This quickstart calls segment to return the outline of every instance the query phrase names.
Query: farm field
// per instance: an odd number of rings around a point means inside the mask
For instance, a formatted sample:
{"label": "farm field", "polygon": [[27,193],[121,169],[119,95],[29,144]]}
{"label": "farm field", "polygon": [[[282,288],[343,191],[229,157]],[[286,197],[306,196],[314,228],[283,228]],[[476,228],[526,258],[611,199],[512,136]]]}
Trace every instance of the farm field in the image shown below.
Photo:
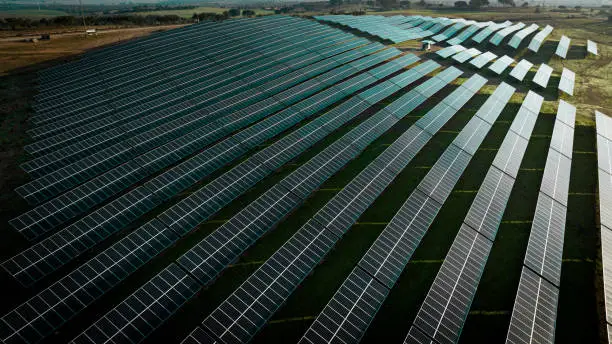
{"label": "farm field", "polygon": [[[487,83],[441,128],[346,232],[326,256],[300,284],[253,338],[253,343],[292,343],[300,339],[396,213],[451,143],[500,84],[504,82],[517,88],[469,163],[361,340],[362,344],[402,342],[415,318],[526,95],[530,89],[543,96],[544,102],[538,116],[488,260],[460,338],[460,343],[503,343],[506,339],[554,126],[560,98],[577,107],[560,288],[555,334],[556,343],[606,343],[599,223],[595,110],[612,115],[612,40],[610,23],[598,18],[564,18],[555,14],[537,16],[500,10],[491,12],[397,11],[381,13],[387,15],[459,16],[466,19],[535,22],[541,26],[552,25],[555,29],[536,54],[526,49],[533,33],[515,50],[506,45],[508,38],[498,47],[485,43],[465,42],[465,46],[512,57],[517,61],[524,57],[535,64],[521,83],[509,76],[510,67],[499,76],[485,68],[479,70],[468,64],[442,58],[435,53],[439,46],[428,52],[419,51],[415,42],[385,44],[402,52],[419,56],[422,61],[433,60],[442,67],[372,106],[266,176],[152,259],[44,339],[44,343],[62,343],[73,339],[169,265],[286,177],[394,101],[454,66],[464,73],[425,101],[383,133],[315,190],[307,199],[243,252],[210,284],[202,288],[160,326],[151,331],[143,343],[173,343],[183,339],[259,268],[312,217],[414,124],[476,73],[487,79]],[[34,98],[38,91],[37,72],[97,48],[147,35],[161,28],[144,28],[139,30],[104,34],[95,37],[67,36],[34,45],[18,42],[0,42],[0,116],[0,224],[0,260],[4,261],[32,245],[9,225],[8,221],[32,208],[13,190],[32,179],[18,166],[33,158],[23,148],[33,142],[26,131],[32,128]],[[29,288],[25,288],[3,270],[0,282],[13,297],[0,299],[0,316],[5,314],[140,227],[235,167],[323,116],[345,101],[345,97],[290,128],[258,144],[242,156],[229,162],[174,196]],[[563,66],[577,73],[574,96],[560,95],[557,86]],[[543,89],[531,81],[541,63],[549,64],[554,70],[547,88]],[[553,56],[561,35],[569,36],[573,40],[566,60]],[[195,12],[211,12],[218,9],[203,7],[195,10],[151,12],[189,17]],[[586,55],[586,39],[598,42],[599,57]],[[344,30],[374,42],[384,42],[378,38],[352,30]],[[132,188],[146,184],[140,180]],[[388,75],[377,83],[389,81]]]}

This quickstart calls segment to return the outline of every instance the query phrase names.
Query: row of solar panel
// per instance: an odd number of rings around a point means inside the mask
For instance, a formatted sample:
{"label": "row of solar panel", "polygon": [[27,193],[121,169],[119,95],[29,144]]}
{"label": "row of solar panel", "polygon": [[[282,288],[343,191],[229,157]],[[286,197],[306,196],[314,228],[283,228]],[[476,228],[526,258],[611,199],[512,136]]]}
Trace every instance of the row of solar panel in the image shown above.
{"label": "row of solar panel", "polygon": [[[274,98],[268,99],[247,106],[244,110],[212,122],[193,132],[179,137],[167,144],[149,151],[125,165],[118,158],[108,163],[110,167],[119,166],[36,208],[11,222],[18,230],[24,232],[41,233],[54,227],[99,203],[137,181],[203,148],[227,134],[244,127],[282,108],[310,95],[332,83],[357,71],[348,65],[324,74],[316,80],[326,83],[307,84],[310,88],[299,84],[282,92],[293,98],[282,97],[283,103]],[[50,187],[36,181],[25,185],[18,190],[33,190],[28,196],[49,197],[66,190],[80,180],[75,170],[73,175],[48,178],[53,182]],[[390,57],[398,51],[386,50],[374,55],[375,60],[369,59],[361,62],[369,63]],[[270,88],[277,89],[285,83],[275,80],[270,82]],[[304,77],[298,73],[287,87],[301,81]],[[348,54],[345,62],[361,55]],[[73,178],[72,184],[64,181],[67,177]],[[327,65],[324,70],[330,69],[338,62],[333,62],[331,66]],[[366,51],[376,47],[365,47]],[[358,68],[361,64],[351,63]]]}
{"label": "row of solar panel", "polygon": [[[4,263],[3,266],[22,282],[28,284],[46,275],[87,249],[152,209],[164,200],[193,184],[213,171],[230,162],[270,137],[278,134],[290,126],[316,113],[324,107],[348,95],[356,89],[361,88],[366,80],[361,76],[348,80],[291,107],[211,147],[161,175],[88,215],[82,219],[47,238]],[[178,204],[161,215],[177,232],[197,216],[210,216],[215,203],[219,208],[221,200],[230,201],[235,196],[232,182],[221,178],[210,185],[196,192],[186,200]],[[398,51],[392,49],[373,55],[374,59],[363,61],[340,79],[372,66],[397,55]],[[121,212],[115,215],[112,210],[120,209],[127,202],[125,211],[135,208],[134,212],[125,214]],[[241,178],[250,175],[243,171],[236,171],[235,175],[228,178]],[[194,207],[193,199],[201,200],[200,207]],[[296,102],[306,97],[297,93]],[[134,202],[134,198],[147,202],[141,204]],[[206,196],[210,199],[207,204],[202,198]],[[253,173],[262,171],[254,168]],[[250,166],[245,166],[247,172]]]}
{"label": "row of solar panel", "polygon": [[[285,245],[278,252],[262,269],[266,269],[267,273],[271,275],[274,271],[287,273],[273,281],[265,274],[255,276],[252,283],[248,281],[237,291],[253,292],[257,290],[275,293],[280,292],[286,295],[289,290],[289,286],[297,283],[304,277],[298,277],[304,275],[306,266],[310,266],[328,249],[325,249],[337,239],[333,233],[318,228],[311,222],[297,234]],[[402,117],[419,104],[413,104],[411,100],[423,97],[423,101],[432,93],[438,90],[458,76],[459,72],[453,68],[439,74],[443,79],[435,77],[424,83],[386,107],[387,111],[383,109],[345,136],[349,139],[356,141],[365,140],[369,143],[389,128]],[[279,306],[282,301],[277,294],[271,294],[272,299],[264,299],[254,296],[255,299],[259,298],[263,303],[257,303],[269,312]],[[304,253],[291,262],[282,252],[294,254],[300,252]],[[235,320],[246,321],[244,325],[253,330],[257,326],[250,323],[242,317]],[[261,318],[252,320],[258,320],[257,324],[263,325]],[[318,243],[325,247],[317,247]],[[265,280],[258,280],[258,278],[265,278]]]}
{"label": "row of solar panel", "polygon": [[[334,54],[337,49],[359,46],[368,42],[362,39],[350,40],[351,36],[342,35],[324,36],[314,36],[299,38],[289,43],[278,42],[272,47],[247,55],[248,59],[236,58],[221,66],[189,76],[180,78],[180,83],[164,77],[167,84],[155,86],[131,96],[121,97],[117,95],[104,97],[101,103],[97,103],[94,96],[89,102],[95,105],[94,109],[84,110],[75,106],[76,115],[54,120],[53,122],[30,130],[29,134],[39,141],[25,146],[27,153],[38,154],[56,150],[88,135],[92,135],[134,119],[158,111],[163,107],[167,107],[193,99],[196,101],[205,93],[215,96],[209,103],[222,96],[229,97],[242,90],[249,85],[268,81],[254,74],[267,70],[269,77],[282,73],[284,69],[302,66]],[[64,108],[57,110],[67,116],[72,110]],[[138,84],[130,85],[138,89]],[[345,44],[337,44],[348,40]]]}
{"label": "row of solar panel", "polygon": [[[500,224],[534,125],[537,114],[524,107],[517,114],[491,166],[435,279],[418,313],[406,339],[406,343],[420,343],[434,340],[438,342],[457,342],[459,338],[495,238]],[[523,103],[541,106],[543,98],[530,91]],[[523,132],[515,132],[515,128],[522,128]]]}
{"label": "row of solar panel", "polygon": [[[105,73],[105,78],[96,78],[92,80],[80,80],[74,83],[75,90],[57,90],[61,96],[55,97],[43,104],[39,101],[39,107],[37,115],[33,118],[34,124],[43,124],[54,118],[64,117],[77,112],[93,108],[95,104],[103,104],[119,96],[126,97],[137,93],[153,86],[160,80],[172,80],[179,82],[186,75],[191,75],[198,72],[223,70],[224,64],[246,62],[236,58],[251,51],[251,60],[257,56],[262,56],[256,52],[274,46],[275,41],[282,44],[275,49],[281,49],[283,45],[290,44],[294,46],[301,43],[300,41],[314,36],[324,38],[331,35],[349,37],[353,36],[349,34],[342,34],[337,31],[318,24],[313,23],[306,25],[297,25],[289,26],[285,35],[266,31],[278,29],[278,24],[269,24],[270,29],[256,28],[267,34],[247,38],[241,37],[231,40],[216,48],[204,46],[206,53],[197,51],[195,56],[187,56],[171,59],[163,65],[145,65],[147,71],[140,71],[131,65],[113,74]],[[92,89],[90,82],[96,83],[96,87]],[[299,39],[293,43],[291,39]],[[304,30],[309,31],[305,36]],[[142,68],[142,64],[136,64]]]}
{"label": "row of solar panel", "polygon": [[[115,52],[114,56],[107,56],[94,60],[85,58],[78,68],[74,68],[70,71],[64,69],[61,73],[56,73],[51,77],[41,76],[42,90],[50,90],[76,86],[69,80],[80,81],[89,79],[94,75],[106,70],[110,71],[130,65],[135,61],[156,63],[163,61],[163,57],[170,54],[174,55],[174,49],[184,48],[185,43],[199,36],[203,41],[212,45],[219,45],[219,38],[231,41],[244,34],[249,35],[247,28],[265,28],[271,24],[278,25],[282,22],[286,25],[302,25],[311,23],[294,19],[279,17],[260,18],[247,21],[230,21],[224,25],[220,25],[216,28],[204,25],[195,25],[179,30],[168,31],[173,35],[166,35],[164,39],[137,41],[132,44],[123,45],[121,50]],[[124,50],[130,46],[134,48],[130,51]],[[43,92],[39,98],[43,98],[47,96]],[[139,54],[144,50],[148,54]]]}
{"label": "row of solar panel", "polygon": [[[472,58],[470,64],[479,69],[480,69],[498,57],[495,54],[490,52],[481,53],[478,49],[474,48],[468,49],[460,45],[453,45],[440,50],[436,54],[444,58],[451,57],[458,62],[462,63]],[[575,73],[564,67],[559,83],[558,89],[572,96],[575,80]],[[553,72],[553,68],[545,64],[541,64],[533,78],[533,82],[545,89]],[[530,61],[523,59],[514,67],[509,74],[521,82],[533,65]],[[489,66],[489,69],[499,75],[511,64],[516,61],[505,55]]]}
{"label": "row of solar panel", "polygon": [[[251,80],[270,79],[264,83],[241,87],[238,81],[227,86],[236,86],[239,91],[227,99],[222,97],[230,88],[223,88],[207,92],[198,97],[199,103],[204,105],[196,107],[196,103],[180,104],[167,108],[162,107],[157,111],[134,120],[119,127],[137,136],[124,136],[122,131],[113,129],[98,134],[29,162],[25,167],[43,176],[17,189],[18,193],[32,203],[38,203],[63,191],[84,180],[79,175],[87,171],[85,178],[98,174],[119,163],[126,161],[129,157],[116,161],[110,161],[101,166],[92,166],[88,169],[85,160],[90,164],[96,163],[115,152],[124,152],[123,154],[134,157],[145,148],[149,150],[158,145],[174,141],[199,127],[227,118],[231,118],[232,113],[258,103],[274,95],[280,95],[284,101],[291,101],[282,92],[320,74],[324,75],[335,67],[359,58],[370,52],[382,48],[381,44],[371,44],[358,49],[349,51],[354,45],[336,47],[332,50],[327,49],[323,51],[327,57],[321,56],[311,59],[297,58],[292,62],[293,68],[283,68],[273,67],[255,74]],[[146,122],[170,114],[176,117],[170,121],[159,123],[158,128]],[[75,182],[64,181],[69,178],[74,178]],[[139,144],[132,142],[138,138]],[[47,169],[50,173],[43,175]],[[128,147],[134,147],[134,152]],[[53,170],[54,166],[60,169]],[[136,110],[137,115],[142,114]],[[164,132],[159,132],[160,127]]]}
{"label": "row of solar panel", "polygon": [[612,199],[612,118],[596,110],[595,114],[597,138],[598,180],[600,230],[601,240],[601,253],[603,270],[604,298],[605,316],[607,324],[607,334],[609,341],[612,337],[612,297]]}
{"label": "row of solar panel", "polygon": [[[177,234],[165,225],[162,217],[149,222],[78,269],[51,287],[61,289],[71,298],[77,298],[84,307],[162,250],[178,240]],[[255,163],[264,166],[268,173],[303,151],[356,115],[353,111],[357,108],[364,110],[371,104],[375,103],[379,97],[391,94],[400,88],[395,83],[402,85],[409,78],[415,79],[421,77],[437,65],[430,63],[425,63],[408,72],[393,78],[388,82],[365,92],[346,105],[338,107],[336,112],[332,112],[314,121],[247,160],[223,176],[236,178],[233,182],[222,176],[217,180],[222,179],[224,185],[245,184],[245,179],[236,174],[248,175],[253,169]],[[348,80],[364,86],[377,80],[369,74],[382,78],[418,60],[413,54],[395,60],[364,74],[367,78],[359,81]],[[82,309],[78,307],[71,312],[61,309],[59,300],[44,300],[48,304],[57,306],[50,307],[44,312],[35,315],[36,322],[55,317],[57,312],[61,312],[61,317],[66,320]],[[310,103],[314,110],[309,110],[309,106],[302,106],[300,118],[307,117],[308,111],[316,112],[325,106],[325,99],[319,98]],[[32,331],[32,323],[21,327],[12,327],[19,329],[12,336],[20,335],[21,331]],[[259,179],[254,178],[240,188],[247,189]],[[357,90],[344,87],[345,95],[349,95]],[[39,302],[44,293],[28,302]],[[314,161],[313,170],[320,166],[320,161]],[[100,293],[83,292],[92,288]],[[235,197],[237,190],[233,189],[228,192]],[[190,229],[186,228],[180,231],[181,235]],[[80,280],[78,284],[70,283],[75,280]],[[271,128],[269,124],[264,128]],[[340,146],[347,146],[344,142]],[[55,328],[61,324],[54,324]],[[39,332],[43,330],[34,328]],[[412,72],[411,76],[405,75]],[[354,104],[356,100],[360,104]],[[10,319],[11,315],[5,316]],[[329,92],[326,97],[330,97]]]}
{"label": "row of solar panel", "polygon": [[506,343],[540,342],[554,343],[556,311],[559,292],[568,194],[571,166],[576,108],[561,100],[559,106],[541,185],[524,262],[524,266],[512,314]]}
{"label": "row of solar panel", "polygon": [[[424,178],[358,264],[353,273],[362,271],[373,277],[373,281],[366,281],[371,285],[378,285],[386,291],[367,301],[373,312],[364,312],[356,304],[365,301],[358,297],[346,297],[344,289],[351,291],[355,295],[362,295],[359,290],[352,290],[353,276],[349,277],[318,317],[303,338],[303,342],[318,342],[316,338],[321,338],[326,342],[333,342],[344,337],[361,338],[386,296],[397,280],[408,261],[464,170],[478,147],[515,90],[511,87],[503,83],[479,110],[469,123],[463,129]],[[475,82],[477,86],[483,86],[485,80],[479,77]],[[463,95],[466,99],[470,94]],[[356,323],[353,319],[360,319]]]}

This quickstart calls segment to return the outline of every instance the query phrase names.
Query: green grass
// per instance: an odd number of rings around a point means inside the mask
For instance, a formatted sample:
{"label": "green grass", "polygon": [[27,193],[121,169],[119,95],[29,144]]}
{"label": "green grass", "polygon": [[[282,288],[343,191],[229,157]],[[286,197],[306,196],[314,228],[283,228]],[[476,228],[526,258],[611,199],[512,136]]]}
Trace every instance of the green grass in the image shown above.
{"label": "green grass", "polygon": [[[205,12],[210,13],[217,13],[219,14],[229,10],[229,8],[211,7],[199,7],[191,9],[169,10],[156,11],[140,12],[134,12],[134,14],[146,16],[147,15],[177,15],[184,18],[191,18],[194,13],[201,13]],[[261,15],[272,14],[275,12],[261,9],[254,9],[256,15]]]}
{"label": "green grass", "polygon": [[19,10],[0,10],[0,18],[4,17],[6,18],[21,17],[25,17],[34,19],[38,19],[48,17],[64,16],[69,15],[67,12],[56,10],[40,9],[42,10],[32,9],[21,9]]}

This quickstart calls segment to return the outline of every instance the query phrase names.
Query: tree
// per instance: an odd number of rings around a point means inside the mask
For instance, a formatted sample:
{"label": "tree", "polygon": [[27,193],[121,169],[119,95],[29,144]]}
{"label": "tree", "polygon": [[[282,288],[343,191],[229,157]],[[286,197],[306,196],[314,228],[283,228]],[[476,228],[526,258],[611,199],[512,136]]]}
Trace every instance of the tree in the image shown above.
{"label": "tree", "polygon": [[489,4],[488,0],[471,0],[470,3],[469,3],[472,8],[479,8],[483,6],[487,6]]}
{"label": "tree", "polygon": [[464,8],[468,7],[468,3],[465,1],[456,1],[454,4],[455,7],[458,8]]}
{"label": "tree", "polygon": [[403,8],[411,8],[411,3],[410,1],[402,0],[400,2],[400,6]]}
{"label": "tree", "polygon": [[329,0],[330,5],[333,6],[337,6],[342,5],[342,0]]}
{"label": "tree", "polygon": [[420,0],[419,5],[419,6],[424,7],[428,6],[427,5],[426,1],[424,0]]}
{"label": "tree", "polygon": [[228,11],[229,16],[233,17],[238,16],[240,16],[241,12],[240,9],[233,8]]}
{"label": "tree", "polygon": [[530,5],[526,2],[524,2],[521,6],[521,7],[526,8]]}
{"label": "tree", "polygon": [[541,13],[541,6],[539,5],[537,5],[535,11],[535,13]]}
{"label": "tree", "polygon": [[389,8],[397,7],[398,2],[397,1],[399,0],[380,0],[381,2],[382,7],[386,9],[391,9]]}
{"label": "tree", "polygon": [[516,5],[514,1],[515,0],[498,0],[499,3],[504,5],[508,5],[514,7],[516,7]]}
{"label": "tree", "polygon": [[242,16],[255,16],[255,11],[251,10],[242,10]]}

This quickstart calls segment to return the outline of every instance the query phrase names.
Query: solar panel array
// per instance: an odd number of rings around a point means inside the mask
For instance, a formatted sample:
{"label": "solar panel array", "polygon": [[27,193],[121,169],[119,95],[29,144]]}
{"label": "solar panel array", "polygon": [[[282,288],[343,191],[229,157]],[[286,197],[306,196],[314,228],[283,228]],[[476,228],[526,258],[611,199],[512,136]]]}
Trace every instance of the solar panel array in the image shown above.
{"label": "solar panel array", "polygon": [[524,262],[523,272],[520,280],[507,337],[506,343],[553,343],[554,339],[556,312],[560,283],[567,203],[571,166],[576,108],[561,100],[564,104],[559,106],[538,199]]}
{"label": "solar panel array", "polygon": [[496,73],[496,74],[501,75],[508,66],[509,66],[516,61],[510,57],[506,55],[505,55],[500,58],[496,60],[493,64],[489,66],[489,69]]}
{"label": "solar panel array", "polygon": [[468,39],[477,32],[482,29],[489,26],[495,24],[492,22],[479,22],[481,23],[476,23],[471,25],[466,29],[464,30],[455,37],[446,42],[450,45],[455,45],[463,43],[464,41]]}
{"label": "solar panel array", "polygon": [[587,41],[587,52],[594,55],[598,55],[598,50],[597,45],[594,41],[588,40]]}
{"label": "solar panel array", "polygon": [[527,60],[523,59],[518,63],[516,65],[512,71],[510,72],[510,76],[511,76],[520,81],[522,81],[526,75],[533,66],[533,64]]}
{"label": "solar panel array", "polygon": [[463,19],[458,19],[460,20],[453,25],[449,27],[441,33],[434,36],[432,38],[434,41],[439,42],[444,41],[448,39],[454,35],[460,30],[468,26],[475,24],[477,22],[471,21],[467,21]]}
{"label": "solar panel array", "polygon": [[559,82],[558,89],[568,94],[573,96],[574,89],[575,83],[575,73],[567,68],[563,68],[562,74]]}
{"label": "solar panel array", "polygon": [[608,327],[608,337],[612,336],[611,326],[612,322],[612,118],[596,110],[595,115],[596,120],[597,142],[598,175],[599,195],[599,207],[601,242],[601,253],[603,269],[603,276],[605,307],[606,320]]}
{"label": "solar panel array", "polygon": [[[156,219],[149,222],[124,239],[103,252],[51,287],[51,289],[61,287],[76,296],[84,289],[96,288],[100,291],[92,297],[78,298],[82,304],[86,305],[116,284],[157,253],[173,244],[178,238],[174,231],[167,228],[162,219]],[[320,118],[291,134],[244,162],[225,175],[231,176],[236,174],[231,171],[243,172],[254,165],[254,161],[264,161],[270,169],[281,165],[285,162],[314,144],[334,129],[358,114],[352,112],[356,109],[364,109],[364,105],[355,104],[350,100],[337,112]],[[407,55],[372,70],[369,72],[381,78],[401,68],[418,60],[414,55]],[[386,94],[395,92],[400,86],[391,87],[394,80],[404,81],[411,71],[399,75],[393,78],[386,84],[382,84],[359,95],[353,99],[361,101],[361,96],[368,100],[379,93]],[[432,62],[418,65],[412,78],[417,78],[438,65]],[[51,317],[56,313],[55,306],[42,312],[41,316],[46,318]],[[46,290],[27,303],[34,302],[45,296]],[[255,182],[253,180],[240,181],[244,184],[243,189],[249,186],[248,182]],[[64,312],[61,317],[68,319],[73,313]],[[103,277],[109,274],[118,277],[112,280]],[[80,281],[77,286],[69,282],[76,279]],[[55,304],[49,300],[45,300],[50,306]],[[227,181],[227,178],[221,177],[218,179]],[[98,272],[93,275],[91,271]],[[378,93],[372,92],[379,89]]]}
{"label": "solar panel array", "polygon": [[443,58],[447,58],[460,52],[467,50],[467,48],[466,48],[461,45],[453,45],[440,50],[435,53]]}
{"label": "solar panel array", "polygon": [[326,15],[324,16],[315,16],[314,18],[318,20],[331,22],[349,27],[383,39],[392,41],[394,43],[399,43],[411,39],[409,34],[404,30],[392,24],[397,24],[397,23],[394,19],[393,23],[388,22],[388,17],[367,15],[363,16],[339,15]]}
{"label": "solar panel array", "polygon": [[[404,159],[398,161],[391,170],[384,167],[388,164],[379,157],[372,163],[321,209],[214,311],[204,321],[202,326],[223,341],[233,341],[246,342],[253,336],[331,248],[342,235],[393,179],[382,170],[395,174],[400,172],[394,169],[410,156],[401,155]],[[388,122],[383,128],[388,128],[461,74],[459,70],[451,67],[413,89],[371,117]],[[402,137],[421,147],[432,135],[412,126]],[[381,156],[391,158],[396,157],[398,151],[392,151],[390,146]],[[407,145],[407,141],[402,141],[402,148]]]}
{"label": "solar panel array", "polygon": [[502,23],[495,23],[490,25],[485,28],[471,39],[477,43],[481,43],[492,34],[497,31],[504,28],[508,27],[512,25],[512,22],[508,21],[506,21]]}
{"label": "solar panel array", "polygon": [[[177,141],[193,151],[200,151],[174,167],[98,209],[77,222],[62,229],[6,262],[3,266],[24,284],[32,284],[122,228],[159,204],[162,199],[167,199],[219,168],[242,156],[251,149],[344,98],[416,61],[416,56],[407,55],[375,68],[363,71],[400,54],[396,49],[379,50],[384,47],[379,44],[372,44],[334,29],[324,28],[325,37],[339,36],[331,41],[312,33],[314,40],[304,54],[292,53],[281,69],[287,75],[277,74],[281,79],[270,79],[277,84],[267,93],[268,99],[253,102],[240,111],[232,109],[226,122],[210,122],[215,126],[203,125],[204,131],[196,131],[188,138],[193,141]],[[175,219],[166,212],[141,226],[3,317],[0,325],[3,340],[19,340],[37,341],[49,334],[160,252],[170,246],[192,227],[173,225]],[[206,189],[215,187],[214,181],[228,187],[241,181],[252,182],[274,169],[273,163],[282,163],[281,157],[258,168],[247,160],[198,191],[197,195],[202,196]],[[294,144],[306,129],[321,124],[324,128],[303,142],[302,150],[320,139],[353,116],[354,107],[347,107],[333,118],[318,119],[291,136]],[[215,205],[202,210],[213,212],[241,193],[240,188],[222,188],[207,196]],[[364,95],[366,102],[374,100],[422,76],[401,74],[393,79],[394,85],[376,92],[369,90]],[[158,159],[176,159],[181,147],[174,144],[171,156],[151,156],[153,164],[142,164],[148,170],[160,169],[171,164]],[[274,148],[299,149],[286,140],[281,140]],[[432,62],[418,66],[425,73],[440,66]],[[186,203],[179,203],[168,211],[181,210],[191,214],[193,209],[179,208]],[[197,140],[204,139],[211,143],[233,132],[237,132],[207,148],[208,144]],[[275,21],[276,16],[255,20],[267,25]],[[268,62],[262,56],[267,50],[258,48],[261,62]],[[279,41],[266,49],[278,49],[283,45]],[[275,25],[292,26],[284,21],[279,21]],[[290,20],[294,23],[309,22],[301,19]],[[310,25],[300,26],[300,30],[309,29]],[[228,80],[227,85],[240,86]],[[213,25],[229,25],[227,21]],[[260,77],[259,72],[250,75]],[[306,77],[292,71],[304,73]],[[328,61],[321,65],[318,61]],[[154,287],[159,282],[152,281]]]}
{"label": "solar panel array", "polygon": [[483,68],[482,67],[496,58],[498,56],[491,52],[485,52],[470,61],[470,64],[479,69]]}
{"label": "solar panel array", "polygon": [[525,23],[520,22],[513,25],[506,27],[499,31],[495,33],[493,37],[488,41],[497,47],[501,42],[504,39],[510,34],[521,29],[525,27]]}
{"label": "solar panel array", "polygon": [[547,25],[546,27],[535,35],[531,41],[528,47],[528,49],[536,53],[538,52],[540,48],[543,43],[553,30],[553,26]]}
{"label": "solar panel array", "polygon": [[[427,343],[431,342],[450,343],[458,342],[459,338],[500,224],[531,135],[543,98],[533,92],[529,92],[514,120],[490,168],[436,277],[410,329],[405,342],[410,343]],[[501,111],[505,103],[500,99],[489,107],[495,111]],[[514,90],[507,85],[510,91],[505,100],[509,99]]]}
{"label": "solar panel array", "polygon": [[460,52],[453,56],[452,57],[456,62],[462,63],[472,58],[481,54],[481,53],[478,49],[474,48],[471,48]]}
{"label": "solar panel array", "polygon": [[[368,311],[360,307],[362,297],[354,297],[360,294],[355,285],[351,274],[304,335],[301,342],[335,342],[339,339],[351,338],[350,342],[355,342],[362,336],[403,269],[450,192],[493,123],[515,90],[506,84],[501,84],[451,144],[383,231],[354,269],[352,274],[363,274],[368,285],[383,291],[372,297],[365,295]],[[482,87],[484,83],[482,78],[478,77],[476,87]]]}
{"label": "solar panel array", "polygon": [[[332,131],[356,116],[370,105],[439,67],[434,61],[428,61],[377,86],[361,93],[338,107],[327,115],[318,118],[243,162],[202,189],[209,188],[213,196],[206,202],[213,202],[218,207],[236,197],[272,171],[319,141]],[[181,202],[156,218],[150,221],[70,274],[49,288],[62,288],[77,296],[82,289],[95,287],[99,291],[95,296],[79,299],[84,306],[93,301],[162,250],[171,246],[178,238],[177,234],[182,235],[192,228],[194,224],[187,224],[187,227],[169,226],[169,222],[175,218],[167,216],[183,209]],[[360,86],[364,86],[377,80],[371,74],[380,79],[418,60],[415,55],[406,55],[365,73]],[[327,106],[325,98],[317,98],[310,107],[301,107],[299,112],[290,107],[283,115],[287,119],[286,113],[293,111],[300,118]],[[52,307],[39,315],[50,318],[57,311]],[[356,155],[358,152],[354,143],[348,146],[348,153]],[[269,128],[280,125],[262,122],[262,128]],[[46,290],[28,302],[32,302],[44,297]],[[226,191],[227,195],[223,197],[223,186],[235,185]],[[75,313],[63,312],[62,317],[67,319]],[[344,89],[344,94],[350,94],[358,89]],[[312,166],[320,166],[321,160],[312,161]],[[118,277],[111,280],[103,277],[109,274]],[[76,279],[81,282],[76,285],[69,283]],[[341,167],[338,161],[334,161],[336,169]],[[47,304],[54,305],[53,300],[46,300]],[[223,149],[228,149],[228,144],[222,144]],[[199,202],[204,202],[204,198],[198,197]],[[209,205],[207,211],[213,212]]]}
{"label": "solar panel array", "polygon": [[531,24],[531,25],[521,30],[514,35],[509,42],[508,45],[516,49],[527,36],[533,33],[539,29],[539,26],[536,24]]}
{"label": "solar panel array", "polygon": [[544,88],[546,88],[548,84],[551,75],[553,71],[552,67],[549,66],[543,63],[542,63],[538,69],[535,75],[534,74],[533,82]]}
{"label": "solar panel array", "polygon": [[560,40],[556,50],[555,53],[558,56],[565,59],[569,50],[571,41],[567,36],[563,35]]}
{"label": "solar panel array", "polygon": [[[315,78],[281,92],[277,97],[266,99],[232,115],[231,121],[223,122],[223,128],[216,122],[204,127],[205,132],[197,131],[198,137],[191,136],[187,143],[192,153],[194,139],[207,145],[226,135],[222,128],[239,129],[237,122],[245,126],[287,106],[300,102],[269,119],[201,152],[130,192],[121,196],[109,204],[96,210],[84,218],[57,232],[4,263],[3,267],[25,284],[30,283],[51,272],[71,259],[84,250],[97,243],[153,208],[163,199],[167,199],[185,189],[213,171],[246,152],[243,146],[254,147],[266,140],[265,136],[255,134],[259,132],[277,134],[284,128],[272,124],[278,122],[287,123],[287,113],[291,114],[292,124],[296,124],[303,118],[298,111],[302,105],[312,101],[315,105],[321,100],[330,101],[324,94],[304,98],[328,86],[333,83],[399,54],[396,49],[387,49],[364,59],[353,61],[335,70],[331,70]],[[352,84],[349,80],[328,91],[345,98],[347,84]],[[363,54],[353,54],[352,58],[360,58]],[[176,146],[173,146],[172,154],[176,158]],[[158,166],[159,155],[154,155],[155,162]],[[266,130],[265,124],[278,131]],[[228,143],[235,147],[228,152]],[[166,220],[171,226],[175,221]],[[149,167],[143,162],[140,167]],[[253,139],[244,134],[254,135]],[[282,104],[276,99],[283,99]],[[161,167],[166,167],[166,160]],[[178,216],[180,212],[172,214]]]}

